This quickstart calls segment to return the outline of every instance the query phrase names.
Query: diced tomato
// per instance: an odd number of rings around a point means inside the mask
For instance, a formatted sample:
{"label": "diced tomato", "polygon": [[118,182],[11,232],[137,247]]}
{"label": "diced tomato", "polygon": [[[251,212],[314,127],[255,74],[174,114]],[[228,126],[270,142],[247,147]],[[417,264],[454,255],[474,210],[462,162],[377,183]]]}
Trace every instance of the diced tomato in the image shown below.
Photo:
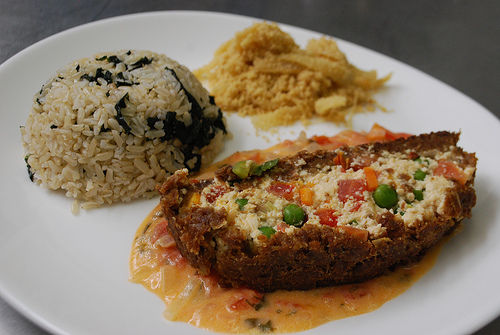
{"label": "diced tomato", "polygon": [[332,227],[336,227],[337,226],[338,216],[335,210],[331,209],[323,208],[325,209],[319,209],[314,213],[319,217],[320,223],[320,224],[325,225]]}
{"label": "diced tomato", "polygon": [[361,133],[351,130],[345,130],[334,136],[333,139],[337,140],[337,141],[345,143],[346,145],[351,146],[363,144],[369,142],[369,141],[365,135]]}
{"label": "diced tomato", "polygon": [[168,223],[166,219],[164,219],[160,221],[155,227],[151,237],[151,243],[153,243],[154,244],[158,239],[166,234],[169,234],[168,227]]}
{"label": "diced tomato", "polygon": [[161,256],[165,263],[176,266],[183,266],[187,264],[186,260],[184,258],[181,254],[179,250],[174,246],[175,247],[163,248],[161,250]]}
{"label": "diced tomato", "polygon": [[312,139],[313,140],[317,143],[321,145],[325,145],[331,143],[329,137],[325,136],[313,136]]}
{"label": "diced tomato", "polygon": [[405,133],[394,133],[376,123],[372,126],[372,127],[368,134],[366,136],[368,140],[368,141],[372,142],[379,141],[389,141],[394,140],[400,138],[407,138],[413,135]]}
{"label": "diced tomato", "polygon": [[293,192],[295,188],[295,186],[291,184],[287,183],[279,182],[272,182],[270,186],[266,190],[275,195],[282,197],[287,200],[292,200],[293,198]]}
{"label": "diced tomato", "polygon": [[206,193],[205,197],[208,202],[212,203],[219,197],[224,194],[228,191],[226,187],[219,185],[215,185],[210,191]]}
{"label": "diced tomato", "polygon": [[360,201],[365,200],[363,192],[367,190],[367,186],[365,180],[361,179],[348,179],[346,180],[339,180],[338,183],[339,188],[338,193],[339,200],[344,203],[350,200]]}
{"label": "diced tomato", "polygon": [[440,160],[437,167],[434,170],[434,175],[439,176],[443,176],[448,179],[454,180],[458,182],[463,185],[467,182],[467,177],[463,170],[458,167],[455,163],[447,160]]}
{"label": "diced tomato", "polygon": [[262,303],[264,295],[256,291],[249,289],[233,289],[235,292],[235,297],[228,306],[230,311],[239,311],[251,308],[255,308],[260,303]]}

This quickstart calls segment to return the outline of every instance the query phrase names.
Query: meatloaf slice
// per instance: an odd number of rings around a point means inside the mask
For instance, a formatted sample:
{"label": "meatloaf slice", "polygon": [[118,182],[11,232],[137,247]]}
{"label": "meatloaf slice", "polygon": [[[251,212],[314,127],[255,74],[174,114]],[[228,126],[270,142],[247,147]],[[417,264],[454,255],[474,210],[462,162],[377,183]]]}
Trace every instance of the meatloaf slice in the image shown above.
{"label": "meatloaf slice", "polygon": [[170,229],[183,256],[202,274],[215,274],[222,286],[236,287],[243,286],[262,291],[308,289],[323,286],[362,281],[381,274],[396,265],[416,260],[464,218],[470,217],[476,198],[473,187],[477,157],[456,146],[460,134],[445,132],[436,132],[388,142],[340,148],[334,151],[301,152],[295,155],[260,165],[247,161],[220,168],[213,179],[189,180],[187,170],[178,171],[159,188],[162,206]]}

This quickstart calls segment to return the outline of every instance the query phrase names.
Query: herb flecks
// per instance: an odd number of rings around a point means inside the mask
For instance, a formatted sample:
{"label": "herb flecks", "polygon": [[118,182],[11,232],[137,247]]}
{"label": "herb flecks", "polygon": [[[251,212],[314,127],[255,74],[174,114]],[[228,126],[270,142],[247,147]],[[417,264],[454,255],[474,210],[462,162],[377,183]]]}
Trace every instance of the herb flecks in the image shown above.
{"label": "herb flecks", "polygon": [[245,319],[245,323],[250,329],[255,328],[257,328],[262,332],[266,333],[274,331],[271,320],[264,321],[256,318],[247,318],[249,319]]}
{"label": "herb flecks", "polygon": [[152,63],[153,59],[153,58],[142,57],[142,58],[137,61],[131,65],[133,67],[129,70],[132,71],[139,68],[144,67],[144,66]]}
{"label": "herb flecks", "polygon": [[80,80],[86,80],[90,82],[96,82],[98,86],[99,85],[100,85],[99,81],[96,79],[100,78],[104,79],[108,85],[109,84],[112,83],[112,74],[109,70],[104,71],[102,68],[98,68],[96,71],[95,77],[89,74],[85,74],[80,77]]}
{"label": "herb flecks", "polygon": [[110,63],[112,63],[116,66],[118,64],[122,62],[116,55],[112,55],[107,57],[107,61]]}
{"label": "herb flecks", "polygon": [[33,183],[34,181],[34,172],[32,170],[31,166],[28,162],[29,156],[31,155],[26,155],[24,159],[27,166],[28,176],[29,174],[29,178]]}
{"label": "herb flecks", "polygon": [[126,93],[118,102],[115,106],[115,109],[117,113],[116,119],[120,125],[124,130],[126,134],[130,134],[131,132],[131,128],[127,123],[124,118],[122,114],[122,109],[126,108],[126,104],[125,102],[128,98],[128,93]]}

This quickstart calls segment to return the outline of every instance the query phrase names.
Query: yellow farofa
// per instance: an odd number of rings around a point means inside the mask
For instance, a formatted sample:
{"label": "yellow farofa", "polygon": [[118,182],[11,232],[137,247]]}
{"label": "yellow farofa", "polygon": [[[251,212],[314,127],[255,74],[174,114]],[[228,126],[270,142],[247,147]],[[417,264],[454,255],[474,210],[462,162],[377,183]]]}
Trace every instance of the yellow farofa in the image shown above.
{"label": "yellow farofa", "polygon": [[262,129],[268,129],[275,126],[288,125],[300,120],[306,124],[312,117],[318,116],[326,120],[341,123],[347,123],[353,114],[367,110],[374,110],[376,105],[372,94],[389,79],[390,75],[377,79],[377,71],[362,71],[349,63],[344,53],[340,51],[335,41],[325,37],[310,40],[305,49],[301,49],[289,34],[282,31],[276,24],[266,23],[257,23],[236,34],[234,38],[223,44],[215,53],[213,60],[207,65],[194,72],[200,80],[207,82],[219,106],[224,110],[236,112],[243,116],[251,116],[255,127]]}

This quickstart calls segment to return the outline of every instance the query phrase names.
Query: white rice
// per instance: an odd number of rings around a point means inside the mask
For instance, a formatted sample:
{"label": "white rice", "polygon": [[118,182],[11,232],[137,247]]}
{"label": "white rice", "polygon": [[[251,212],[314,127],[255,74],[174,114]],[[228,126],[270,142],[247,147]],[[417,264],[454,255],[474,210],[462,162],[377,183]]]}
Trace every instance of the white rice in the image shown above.
{"label": "white rice", "polygon": [[[125,202],[137,198],[151,196],[156,186],[179,168],[198,170],[201,165],[208,165],[221,149],[226,132],[222,113],[199,82],[188,69],[165,56],[147,51],[123,51],[99,53],[93,57],[75,61],[64,68],[48,81],[34,97],[33,108],[21,132],[29,173],[34,182],[54,190],[61,189],[66,191],[66,195],[82,202],[82,208],[89,208],[120,201]],[[73,205],[74,212],[79,208]]]}

